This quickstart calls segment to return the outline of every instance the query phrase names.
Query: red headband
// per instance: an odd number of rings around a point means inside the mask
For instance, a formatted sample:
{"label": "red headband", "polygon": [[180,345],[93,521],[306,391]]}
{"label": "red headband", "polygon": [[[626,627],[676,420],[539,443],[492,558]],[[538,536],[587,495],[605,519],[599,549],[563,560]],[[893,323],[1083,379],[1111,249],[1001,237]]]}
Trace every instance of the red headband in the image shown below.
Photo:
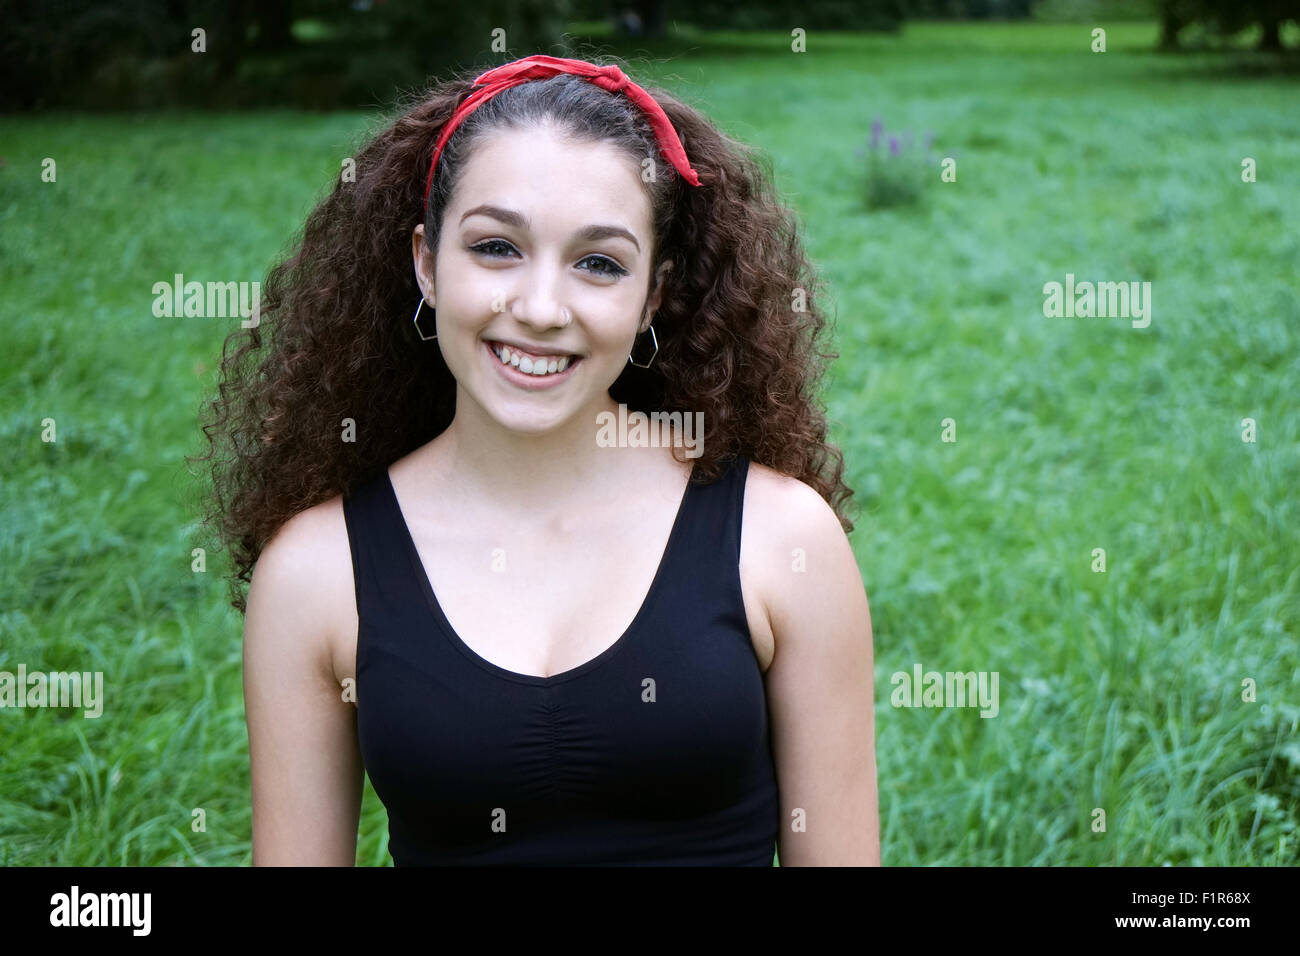
{"label": "red headband", "polygon": [[577,75],[610,92],[622,92],[645,113],[657,139],[663,156],[693,186],[701,186],[696,170],[692,168],[671,122],[653,97],[627,77],[616,65],[598,66],[583,60],[560,58],[544,55],[533,55],[503,65],[484,72],[475,79],[474,85],[481,88],[473,90],[457,108],[444,126],[435,146],[424,194],[426,206],[438,159],[447,141],[466,116],[484,102],[503,91],[531,80],[543,79],[562,73]]}

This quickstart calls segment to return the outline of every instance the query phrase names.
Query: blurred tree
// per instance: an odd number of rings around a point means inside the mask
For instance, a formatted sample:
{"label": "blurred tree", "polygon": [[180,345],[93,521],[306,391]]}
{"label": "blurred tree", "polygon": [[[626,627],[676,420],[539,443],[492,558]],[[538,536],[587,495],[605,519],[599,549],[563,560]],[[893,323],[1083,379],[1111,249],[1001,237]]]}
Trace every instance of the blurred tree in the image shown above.
{"label": "blurred tree", "polygon": [[293,20],[293,0],[260,0],[256,15],[258,28],[257,46],[265,49],[275,51],[283,50],[293,45],[294,40],[291,28]]}
{"label": "blurred tree", "polygon": [[[365,105],[391,100],[399,89],[417,87],[452,66],[489,65],[538,51],[564,56],[571,0],[478,0],[471,4],[430,5],[426,0],[120,0],[112,5],[96,0],[0,0],[0,109],[81,108],[146,108],[174,105],[235,107],[289,104],[317,108]],[[662,22],[663,1],[646,3],[646,22]],[[305,19],[313,24],[311,41],[295,39],[294,24]],[[203,30],[203,49],[194,49],[196,30]]]}
{"label": "blurred tree", "polygon": [[1167,50],[1177,49],[1178,36],[1182,29],[1191,23],[1199,22],[1223,36],[1232,36],[1251,26],[1258,25],[1261,32],[1257,49],[1267,52],[1282,52],[1281,29],[1286,21],[1300,21],[1300,0],[1162,0],[1160,48]]}
{"label": "blurred tree", "polygon": [[636,0],[632,2],[625,0],[613,0],[610,6],[610,15],[618,32],[625,36],[651,38],[661,38],[666,33],[667,11],[667,0]]}
{"label": "blurred tree", "polygon": [[695,0],[680,17],[699,27],[710,29],[751,30],[778,30],[787,32],[796,27],[808,29],[894,31],[901,26],[911,0],[750,0],[742,5],[732,0]]}
{"label": "blurred tree", "polygon": [[113,5],[84,0],[6,0],[0,10],[0,96],[3,109],[29,109],[60,104],[87,86],[105,62],[116,58],[129,64],[189,51],[191,29],[206,22],[189,14],[190,3],[180,0],[127,0]]}
{"label": "blurred tree", "polygon": [[1182,30],[1196,19],[1199,13],[1199,0],[1162,0],[1159,11],[1160,17],[1160,34],[1158,45],[1161,50],[1169,51],[1176,50],[1179,45],[1178,37]]}

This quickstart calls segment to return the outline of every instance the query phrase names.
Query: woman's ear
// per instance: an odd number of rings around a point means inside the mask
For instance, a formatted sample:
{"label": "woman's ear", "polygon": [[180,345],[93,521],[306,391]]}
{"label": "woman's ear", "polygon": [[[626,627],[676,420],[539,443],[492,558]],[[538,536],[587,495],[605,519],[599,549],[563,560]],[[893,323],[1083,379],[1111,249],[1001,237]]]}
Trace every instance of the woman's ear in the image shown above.
{"label": "woman's ear", "polygon": [[647,300],[645,312],[638,330],[638,334],[643,333],[652,323],[654,315],[662,302],[663,296],[666,289],[666,278],[672,267],[671,261],[664,261],[656,271],[653,290]]}
{"label": "woman's ear", "polygon": [[413,261],[416,279],[426,302],[432,306],[436,306],[434,277],[435,273],[435,252],[427,245],[423,223],[415,227],[412,236],[412,245]]}

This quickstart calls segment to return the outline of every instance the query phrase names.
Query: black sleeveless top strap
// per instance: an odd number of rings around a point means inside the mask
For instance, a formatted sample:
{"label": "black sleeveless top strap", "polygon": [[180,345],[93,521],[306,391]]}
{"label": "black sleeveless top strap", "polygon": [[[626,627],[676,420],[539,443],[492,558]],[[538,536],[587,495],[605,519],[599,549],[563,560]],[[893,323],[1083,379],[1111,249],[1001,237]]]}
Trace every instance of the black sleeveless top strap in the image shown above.
{"label": "black sleeveless top strap", "polygon": [[740,530],[748,460],[741,456],[712,484],[688,484],[654,581],[631,625],[611,647],[580,666],[548,677],[515,673],[481,658],[455,634],[433,593],[386,471],[344,498],[359,620],[356,667],[358,736],[364,765],[389,818],[389,849],[395,865],[772,865],[780,814],[764,682],[748,630],[739,577]]}

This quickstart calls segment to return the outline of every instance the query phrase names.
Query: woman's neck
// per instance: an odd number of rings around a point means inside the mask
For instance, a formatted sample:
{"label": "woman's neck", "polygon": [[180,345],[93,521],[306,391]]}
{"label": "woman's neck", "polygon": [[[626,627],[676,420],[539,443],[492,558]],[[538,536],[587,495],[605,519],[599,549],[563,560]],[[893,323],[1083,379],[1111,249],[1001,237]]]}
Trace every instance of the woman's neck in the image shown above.
{"label": "woman's neck", "polygon": [[509,503],[508,507],[533,516],[581,506],[594,492],[624,484],[639,455],[598,443],[600,412],[617,415],[619,406],[605,393],[597,406],[581,410],[557,428],[538,434],[522,433],[502,426],[473,401],[458,401],[456,414],[448,428],[437,438],[440,480],[460,489],[473,490],[473,496]]}

